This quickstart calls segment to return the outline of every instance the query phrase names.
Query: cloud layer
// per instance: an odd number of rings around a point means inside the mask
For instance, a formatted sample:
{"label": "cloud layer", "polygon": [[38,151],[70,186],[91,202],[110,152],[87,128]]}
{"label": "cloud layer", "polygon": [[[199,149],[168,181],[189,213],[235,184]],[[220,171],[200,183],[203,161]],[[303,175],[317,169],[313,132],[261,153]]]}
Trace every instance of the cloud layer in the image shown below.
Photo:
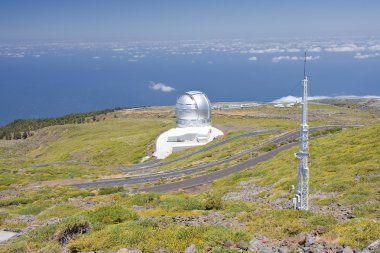
{"label": "cloud layer", "polygon": [[149,86],[152,90],[158,91],[165,92],[165,93],[175,91],[176,89],[172,87],[159,82],[157,83],[151,82]]}
{"label": "cloud layer", "polygon": [[[290,56],[279,56],[277,57],[273,57],[272,60],[273,62],[277,63],[281,61],[287,60],[294,61],[300,60],[304,60],[304,57]],[[306,59],[307,61],[311,61],[320,59],[320,56],[307,56]]]}
{"label": "cloud layer", "polygon": [[[330,99],[328,98],[335,99],[358,99],[362,98],[373,99],[380,99],[380,96],[371,96],[373,95],[361,96],[350,95],[346,96],[309,96],[308,99],[310,101],[321,99]],[[275,100],[270,103],[293,103],[298,103],[302,101],[302,97],[288,96]]]}
{"label": "cloud layer", "polygon": [[379,57],[380,55],[380,53],[366,54],[357,53],[354,57],[356,59],[366,59],[375,57]]}

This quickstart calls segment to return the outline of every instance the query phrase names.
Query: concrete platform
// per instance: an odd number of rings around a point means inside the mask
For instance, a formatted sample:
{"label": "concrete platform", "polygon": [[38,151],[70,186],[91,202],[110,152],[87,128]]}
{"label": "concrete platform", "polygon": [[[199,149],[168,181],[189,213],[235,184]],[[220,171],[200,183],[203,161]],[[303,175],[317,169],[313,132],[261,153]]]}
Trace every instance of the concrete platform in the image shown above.
{"label": "concrete platform", "polygon": [[197,146],[204,145],[210,142],[219,136],[222,136],[223,134],[220,130],[214,127],[210,126],[203,126],[201,127],[180,127],[171,129],[161,134],[158,138],[156,142],[156,152],[152,155],[159,159],[163,159],[169,156],[173,152]]}
{"label": "concrete platform", "polygon": [[0,243],[6,242],[8,240],[17,235],[17,233],[6,231],[0,230]]}

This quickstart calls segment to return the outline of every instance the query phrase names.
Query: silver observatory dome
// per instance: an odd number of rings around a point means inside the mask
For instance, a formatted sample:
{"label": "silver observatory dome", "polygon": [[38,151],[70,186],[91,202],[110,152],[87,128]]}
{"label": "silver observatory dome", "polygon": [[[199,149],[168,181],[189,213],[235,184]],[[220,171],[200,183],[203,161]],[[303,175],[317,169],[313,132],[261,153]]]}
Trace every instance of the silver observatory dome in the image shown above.
{"label": "silver observatory dome", "polygon": [[176,115],[177,127],[189,127],[210,126],[211,122],[211,107],[210,102],[206,95],[202,92],[198,91],[190,91],[186,92],[177,99],[176,108]]}

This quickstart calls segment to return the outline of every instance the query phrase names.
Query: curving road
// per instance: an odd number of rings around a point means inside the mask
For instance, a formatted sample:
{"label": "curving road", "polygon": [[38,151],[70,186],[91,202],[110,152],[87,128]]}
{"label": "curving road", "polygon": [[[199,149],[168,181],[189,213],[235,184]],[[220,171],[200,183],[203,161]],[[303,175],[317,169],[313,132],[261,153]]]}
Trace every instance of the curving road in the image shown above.
{"label": "curving road", "polygon": [[[204,171],[215,166],[235,160],[247,154],[251,154],[264,146],[270,144],[278,144],[288,140],[297,138],[299,134],[298,131],[292,131],[258,145],[252,148],[220,160],[210,163],[188,168],[177,168],[161,172],[149,173],[136,176],[126,177],[115,179],[101,180],[93,182],[72,185],[82,188],[113,187],[111,186],[130,185],[151,182],[157,181],[161,179],[167,179],[180,177],[198,172]],[[206,183],[225,176],[237,171],[247,168],[272,157],[278,153],[297,144],[298,143],[289,143],[291,144],[286,144],[276,149],[260,155],[261,156],[250,158],[243,162],[214,172],[178,182],[165,184],[140,190],[141,191],[168,191],[181,188],[186,188]],[[310,128],[310,132],[314,132],[323,129],[335,127],[340,127],[342,128],[350,126],[322,126]]]}
{"label": "curving road", "polygon": [[166,165],[182,160],[197,154],[202,153],[219,146],[232,141],[243,137],[247,137],[256,135],[266,133],[272,132],[274,130],[267,130],[265,131],[257,131],[240,134],[233,136],[199,149],[195,151],[179,156],[170,160],[164,161],[159,160],[155,159],[154,160],[139,164],[133,165],[123,165],[116,168],[114,169],[119,170],[125,172],[134,172],[139,171],[137,172],[147,171]]}
{"label": "curving road", "polygon": [[282,151],[290,148],[297,145],[297,143],[290,143],[282,146],[276,149],[263,154],[257,157],[252,158],[245,161],[241,163],[207,174],[176,182],[150,187],[138,190],[140,192],[167,192],[176,190],[181,189],[189,188],[212,182],[216,180],[227,176],[233,173],[253,166],[259,163],[267,160],[273,157]]}

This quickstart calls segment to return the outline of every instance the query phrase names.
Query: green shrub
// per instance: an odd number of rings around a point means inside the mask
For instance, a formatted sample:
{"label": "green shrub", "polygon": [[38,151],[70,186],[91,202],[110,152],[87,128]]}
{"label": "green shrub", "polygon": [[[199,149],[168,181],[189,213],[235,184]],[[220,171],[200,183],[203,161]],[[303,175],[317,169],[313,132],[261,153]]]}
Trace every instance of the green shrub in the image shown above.
{"label": "green shrub", "polygon": [[267,145],[259,149],[259,151],[264,152],[268,152],[273,150],[277,148],[277,144],[270,144],[268,145]]}
{"label": "green shrub", "polygon": [[333,227],[337,223],[336,219],[332,216],[330,215],[314,214],[313,216],[309,218],[310,223],[313,227],[322,226],[329,228]]}
{"label": "green shrub", "polygon": [[166,210],[176,211],[189,210],[198,210],[203,209],[203,206],[201,202],[196,199],[188,197],[170,196],[171,197],[164,198],[160,203],[160,207],[161,207]]}
{"label": "green shrub", "polygon": [[24,240],[12,243],[5,245],[0,245],[0,252],[9,253],[21,253],[28,252],[27,244],[26,241],[22,241]]}
{"label": "green shrub", "polygon": [[119,205],[112,204],[108,204],[95,208],[94,210],[88,211],[86,215],[89,219],[95,230],[102,229],[105,225],[114,224],[120,223],[129,220],[134,220],[138,219],[138,215],[135,211],[131,209],[127,209]]}
{"label": "green shrub", "polygon": [[331,221],[327,220],[327,222],[324,217],[318,214],[306,211],[292,210],[268,210],[265,212],[261,212],[260,214],[253,216],[251,221],[249,224],[249,230],[255,233],[262,234],[271,237],[278,238],[282,238],[288,236],[294,236],[302,232],[310,232],[314,230],[319,225],[324,225]]}
{"label": "green shrub", "polygon": [[31,203],[33,201],[29,198],[21,197],[14,197],[16,198],[1,199],[0,202],[0,207],[13,206],[13,205],[16,206],[23,204]]}
{"label": "green shrub", "polygon": [[104,187],[99,189],[98,194],[101,195],[106,195],[115,193],[123,191],[125,189],[121,186],[117,186],[119,187]]}
{"label": "green shrub", "polygon": [[373,203],[361,206],[358,207],[354,209],[353,214],[359,217],[371,218],[375,219],[380,220],[380,204],[379,202],[377,203]]}
{"label": "green shrub", "polygon": [[55,206],[42,212],[38,217],[39,220],[47,220],[47,219],[55,217],[56,218],[62,218],[69,217],[81,211],[82,210],[78,207],[68,204],[65,204],[61,205]]}
{"label": "green shrub", "polygon": [[160,202],[160,194],[156,193],[139,193],[131,196],[127,196],[127,198],[126,202],[130,205],[137,205],[141,206],[150,205],[158,205]]}
{"label": "green shrub", "polygon": [[80,234],[87,233],[90,229],[90,224],[88,220],[84,217],[80,216],[76,216],[65,219],[57,223],[45,226],[40,226],[26,234],[22,235],[9,243],[7,250],[3,252],[11,252],[11,249],[15,249],[13,252],[62,252],[59,245],[63,245],[75,237]]}
{"label": "green shrub", "polygon": [[330,236],[337,236],[339,243],[349,245],[354,248],[362,248],[368,245],[380,237],[380,224],[378,221],[366,219],[354,219],[339,225],[330,233]]}
{"label": "green shrub", "polygon": [[211,195],[213,196],[208,196],[205,201],[204,206],[206,210],[220,210],[224,208],[224,204],[222,199],[221,196],[215,195]]}
{"label": "green shrub", "polygon": [[237,213],[244,212],[248,212],[254,210],[254,208],[249,204],[245,202],[239,201],[224,201],[224,207],[225,211],[230,212]]}
{"label": "green shrub", "polygon": [[47,203],[43,203],[33,202],[35,203],[30,203],[23,206],[17,210],[17,214],[18,213],[22,215],[36,215],[40,213],[44,210],[49,206]]}
{"label": "green shrub", "polygon": [[5,219],[9,217],[9,216],[8,212],[0,210],[0,226],[2,224]]}
{"label": "green shrub", "polygon": [[81,251],[114,250],[123,247],[130,247],[137,248],[145,252],[151,252],[160,247],[170,250],[172,252],[184,252],[185,248],[194,243],[199,250],[206,246],[216,246],[228,239],[236,241],[243,240],[249,240],[249,235],[244,233],[220,226],[212,225],[186,226],[177,224],[169,220],[165,219],[164,220],[152,221],[141,220],[137,221],[131,221],[119,224],[111,225],[107,226],[102,230],[78,237],[69,243],[68,248],[72,251]]}
{"label": "green shrub", "polygon": [[58,241],[60,245],[65,245],[72,239],[77,235],[84,234],[90,231],[90,224],[88,220],[84,217],[80,216],[77,217],[75,217],[69,218],[60,223],[59,224],[54,236],[56,240],[57,241]]}
{"label": "green shrub", "polygon": [[42,248],[37,252],[42,253],[62,253],[60,252],[64,253],[65,251],[63,247],[57,242],[53,242],[48,244],[44,247]]}

